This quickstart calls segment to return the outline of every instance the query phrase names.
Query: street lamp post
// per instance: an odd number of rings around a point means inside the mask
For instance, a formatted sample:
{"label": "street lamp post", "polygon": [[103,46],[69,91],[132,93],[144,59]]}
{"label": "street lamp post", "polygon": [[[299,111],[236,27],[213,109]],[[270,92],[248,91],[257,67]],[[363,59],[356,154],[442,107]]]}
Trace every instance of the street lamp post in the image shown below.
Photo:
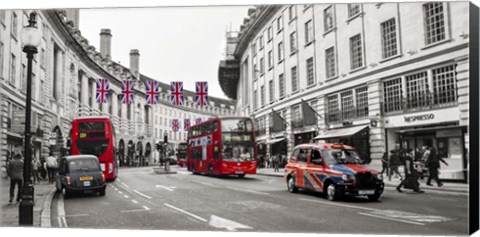
{"label": "street lamp post", "polygon": [[31,98],[32,90],[31,86],[32,80],[32,59],[37,52],[37,48],[40,44],[41,40],[41,33],[36,27],[36,12],[30,13],[29,25],[22,30],[21,37],[22,44],[24,45],[23,51],[27,54],[28,63],[27,82],[26,109],[25,124],[25,146],[24,175],[24,184],[22,190],[22,200],[19,207],[19,225],[33,225],[34,188],[31,179],[31,167],[32,159],[31,154],[32,152],[30,147],[31,139]]}

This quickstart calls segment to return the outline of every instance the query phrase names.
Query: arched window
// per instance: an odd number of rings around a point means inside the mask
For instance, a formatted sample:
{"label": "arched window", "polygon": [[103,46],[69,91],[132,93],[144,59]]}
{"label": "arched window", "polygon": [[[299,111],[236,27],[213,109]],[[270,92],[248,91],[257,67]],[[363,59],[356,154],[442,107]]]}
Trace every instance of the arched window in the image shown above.
{"label": "arched window", "polygon": [[145,105],[144,108],[144,123],[149,124],[149,109],[147,105]]}

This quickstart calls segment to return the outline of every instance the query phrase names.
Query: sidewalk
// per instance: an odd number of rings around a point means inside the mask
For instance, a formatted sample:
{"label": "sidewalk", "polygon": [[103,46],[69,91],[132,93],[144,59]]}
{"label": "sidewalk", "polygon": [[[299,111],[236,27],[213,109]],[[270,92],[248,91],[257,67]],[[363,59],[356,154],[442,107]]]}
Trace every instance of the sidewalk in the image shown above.
{"label": "sidewalk", "polygon": [[[443,182],[443,187],[438,187],[434,181],[432,181],[433,186],[427,186],[426,183],[427,178],[422,179],[424,180],[419,180],[421,189],[427,190],[448,191],[452,192],[469,193],[469,184],[456,182]],[[257,175],[271,176],[278,177],[284,177],[284,169],[279,169],[279,172],[274,172],[274,168],[265,168],[261,169],[257,169]],[[388,181],[388,177],[384,177],[385,186],[390,187],[397,187],[400,182],[401,182],[399,178],[392,177],[392,181]],[[378,168],[369,167],[378,170]]]}
{"label": "sidewalk", "polygon": [[[9,203],[9,195],[10,180],[2,178],[0,182],[0,201],[1,209],[0,226],[9,227],[14,226],[19,226],[19,209],[20,203],[15,201],[16,195],[12,203]],[[45,219],[44,221],[44,225],[42,225],[42,213],[44,209],[49,209],[45,212],[50,212],[50,205],[53,198],[54,190],[52,184],[48,184],[48,181],[41,181],[40,184],[35,184],[34,187],[35,196],[34,199],[34,213],[33,226],[36,227],[45,226]],[[50,223],[50,218],[48,215],[48,223]]]}

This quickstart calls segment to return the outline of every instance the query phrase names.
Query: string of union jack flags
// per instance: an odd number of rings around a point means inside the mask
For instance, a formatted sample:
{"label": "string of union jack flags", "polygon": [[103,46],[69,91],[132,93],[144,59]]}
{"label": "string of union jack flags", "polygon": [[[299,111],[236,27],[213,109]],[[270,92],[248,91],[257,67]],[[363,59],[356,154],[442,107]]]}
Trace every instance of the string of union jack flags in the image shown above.
{"label": "string of union jack flags", "polygon": [[[170,82],[170,103],[175,106],[184,106],[183,82],[179,81]],[[158,102],[160,93],[159,82],[153,81],[147,81],[145,84],[145,98],[148,105],[156,105]],[[97,79],[96,84],[96,99],[97,103],[102,103],[107,104],[110,91],[109,82],[107,79]],[[130,104],[134,103],[134,80],[122,80],[121,103],[126,104]],[[204,106],[208,105],[208,82],[202,81],[198,81],[196,84],[196,97],[195,101],[198,106]],[[172,119],[172,130],[175,132],[179,130],[180,126],[178,119]],[[190,119],[184,119],[184,130],[187,131],[190,127]],[[195,122],[197,123],[201,123],[201,118],[197,118]]]}

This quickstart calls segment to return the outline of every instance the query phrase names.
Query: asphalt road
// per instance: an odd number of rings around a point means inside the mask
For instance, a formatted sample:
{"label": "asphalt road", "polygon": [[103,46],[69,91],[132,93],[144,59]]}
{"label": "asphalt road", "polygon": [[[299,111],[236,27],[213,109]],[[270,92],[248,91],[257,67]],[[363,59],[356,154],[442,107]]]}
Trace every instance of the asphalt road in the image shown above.
{"label": "asphalt road", "polygon": [[421,194],[410,192],[399,193],[391,188],[387,188],[379,202],[371,202],[362,197],[350,198],[341,201],[331,202],[320,194],[302,191],[296,194],[289,193],[282,178],[256,175],[247,176],[242,179],[235,177],[213,177],[194,175],[181,168],[177,174],[164,175],[154,174],[151,168],[121,168],[119,177],[116,181],[108,184],[106,196],[91,195],[81,195],[65,200],[61,194],[56,196],[53,207],[52,222],[53,227],[119,229],[136,229],[214,231],[270,232],[383,234],[466,235],[468,228],[468,195],[458,193],[442,193],[431,191]]}

